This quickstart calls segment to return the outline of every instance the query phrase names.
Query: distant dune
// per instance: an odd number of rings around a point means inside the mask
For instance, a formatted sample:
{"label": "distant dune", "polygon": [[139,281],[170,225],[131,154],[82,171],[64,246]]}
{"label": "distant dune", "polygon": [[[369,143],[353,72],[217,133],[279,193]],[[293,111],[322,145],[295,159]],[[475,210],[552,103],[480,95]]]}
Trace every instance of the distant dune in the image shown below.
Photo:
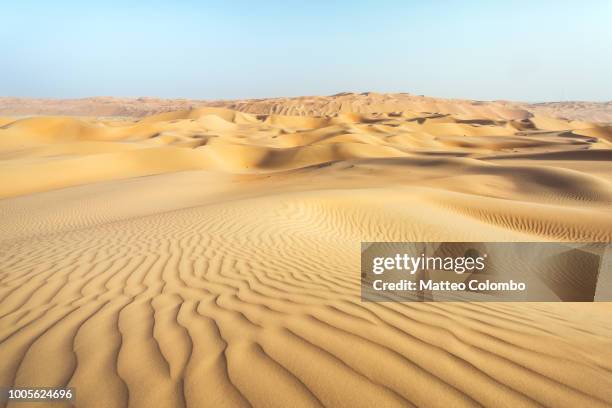
{"label": "distant dune", "polygon": [[211,106],[216,107],[223,107],[248,113],[261,114],[275,114],[309,116],[333,115],[343,112],[366,113],[389,113],[407,111],[455,114],[502,119],[514,119],[527,117],[531,115],[541,115],[565,119],[604,123],[612,123],[612,102],[567,102],[529,103],[505,101],[479,101],[437,98],[412,95],[406,93],[384,94],[370,92],[358,94],[346,92],[330,96],[322,96],[236,100],[220,100],[214,101],[178,99],[97,97],[65,100],[0,97],[0,115],[60,115],[106,117],[141,117],[163,112]]}
{"label": "distant dune", "polygon": [[406,95],[346,95],[225,102],[103,98],[64,101],[0,99],[0,151],[0,385],[76,387],[77,407],[219,407],[223,406],[290,407],[340,406],[353,407],[608,407],[612,405],[612,303],[363,303],[360,298],[360,241],[612,241],[612,134],[610,105],[568,104],[529,105],[506,102],[454,101]]}

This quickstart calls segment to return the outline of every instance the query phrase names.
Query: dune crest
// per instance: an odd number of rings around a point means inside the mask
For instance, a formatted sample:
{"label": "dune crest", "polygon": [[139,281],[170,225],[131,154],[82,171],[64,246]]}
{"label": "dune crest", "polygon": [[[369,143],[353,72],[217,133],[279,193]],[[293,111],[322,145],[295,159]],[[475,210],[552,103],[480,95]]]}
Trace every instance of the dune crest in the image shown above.
{"label": "dune crest", "polygon": [[90,120],[65,117],[36,117],[15,120],[4,125],[0,131],[0,165],[0,198],[93,182],[187,170],[204,170],[228,172],[235,174],[266,174],[306,168],[310,166],[362,159],[440,155],[466,157],[515,153],[519,149],[530,154],[583,150],[609,152],[610,141],[608,129],[592,123],[569,121],[538,116],[521,120],[463,119],[447,114],[371,114],[342,113],[329,116],[252,115],[221,108],[206,108],[158,114],[136,121],[116,121]]}

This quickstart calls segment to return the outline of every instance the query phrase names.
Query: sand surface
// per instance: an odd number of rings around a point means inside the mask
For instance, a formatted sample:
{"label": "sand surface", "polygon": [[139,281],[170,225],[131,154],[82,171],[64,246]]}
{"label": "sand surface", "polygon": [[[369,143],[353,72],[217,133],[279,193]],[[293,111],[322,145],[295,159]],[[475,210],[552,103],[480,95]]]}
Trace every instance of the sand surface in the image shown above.
{"label": "sand surface", "polygon": [[382,112],[375,107],[292,112],[247,113],[212,107],[158,114],[138,120],[64,117],[0,118],[0,385],[76,387],[77,407],[196,407],[405,406],[438,407],[493,406],[603,407],[612,405],[612,303],[362,303],[359,288],[359,241],[612,241],[612,126],[542,116],[510,106],[448,105]]}

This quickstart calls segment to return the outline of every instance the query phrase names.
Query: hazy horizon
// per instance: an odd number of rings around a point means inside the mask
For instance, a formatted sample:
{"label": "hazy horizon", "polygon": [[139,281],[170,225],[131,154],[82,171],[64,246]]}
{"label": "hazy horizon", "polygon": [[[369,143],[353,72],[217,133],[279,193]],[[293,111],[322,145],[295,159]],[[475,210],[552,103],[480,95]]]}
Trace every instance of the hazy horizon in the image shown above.
{"label": "hazy horizon", "polygon": [[607,23],[612,15],[612,3],[601,1],[492,4],[482,1],[423,4],[415,2],[340,2],[330,5],[325,3],[269,2],[253,7],[247,2],[218,5],[184,1],[171,4],[160,2],[137,2],[128,6],[115,1],[85,5],[70,0],[53,3],[26,1],[5,6],[5,24],[0,28],[2,96],[68,99],[100,96],[199,99],[243,99],[336,94],[340,92],[406,92],[414,95],[481,100],[509,100],[531,102],[564,101],[612,101],[612,55],[607,52],[612,41],[612,27]]}
{"label": "hazy horizon", "polygon": [[457,97],[450,97],[426,94],[417,94],[410,92],[401,91],[393,92],[365,91],[361,92],[355,91],[340,91],[335,93],[323,95],[324,94],[282,95],[275,95],[264,97],[247,97],[225,98],[190,98],[178,96],[132,95],[95,95],[70,97],[38,96],[30,96],[0,95],[0,98],[34,99],[49,100],[80,100],[102,98],[131,99],[140,99],[179,100],[202,101],[225,101],[290,98],[309,97],[326,97],[335,96],[341,93],[349,93],[358,94],[367,93],[390,94],[398,94],[402,93],[410,95],[444,99],[471,100],[479,102],[488,102],[503,101],[533,104],[548,103],[580,102],[591,103],[611,103],[612,99],[606,100],[586,100],[582,99],[554,100],[530,100],[508,99],[501,98],[493,99],[480,99]]}

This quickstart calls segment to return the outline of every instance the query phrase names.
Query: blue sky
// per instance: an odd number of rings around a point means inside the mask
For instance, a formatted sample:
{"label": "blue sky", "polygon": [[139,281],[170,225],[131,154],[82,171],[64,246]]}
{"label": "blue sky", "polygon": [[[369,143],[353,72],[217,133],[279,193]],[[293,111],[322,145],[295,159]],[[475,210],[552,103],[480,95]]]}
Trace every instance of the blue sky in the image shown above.
{"label": "blue sky", "polygon": [[612,2],[607,0],[559,1],[315,1],[166,1],[41,1],[21,0],[3,4],[0,28],[0,96],[52,97],[63,98],[105,95],[175,97],[210,99],[310,95],[327,95],[343,91],[407,92],[432,96],[537,101],[564,100],[612,100]]}

